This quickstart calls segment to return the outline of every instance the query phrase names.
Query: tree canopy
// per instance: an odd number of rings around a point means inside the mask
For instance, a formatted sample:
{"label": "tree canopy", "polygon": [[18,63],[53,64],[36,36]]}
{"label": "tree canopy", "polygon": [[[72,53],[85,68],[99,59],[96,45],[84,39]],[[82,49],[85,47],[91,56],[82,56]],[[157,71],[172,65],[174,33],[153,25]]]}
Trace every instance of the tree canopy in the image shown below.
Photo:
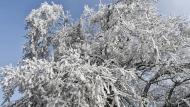
{"label": "tree canopy", "polygon": [[[42,3],[38,9],[33,9],[30,14],[26,17],[26,42],[24,46],[23,58],[16,67],[8,66],[1,68],[1,83],[4,94],[4,101],[3,106],[8,107],[179,107],[186,107],[190,106],[190,54],[190,44],[189,22],[183,18],[177,17],[162,17],[157,11],[155,4],[156,0],[114,0],[112,3],[99,5],[98,9],[93,9],[85,5],[83,13],[78,21],[73,21],[69,13],[65,11],[61,5],[55,4]],[[24,96],[13,103],[10,99],[17,88]]]}

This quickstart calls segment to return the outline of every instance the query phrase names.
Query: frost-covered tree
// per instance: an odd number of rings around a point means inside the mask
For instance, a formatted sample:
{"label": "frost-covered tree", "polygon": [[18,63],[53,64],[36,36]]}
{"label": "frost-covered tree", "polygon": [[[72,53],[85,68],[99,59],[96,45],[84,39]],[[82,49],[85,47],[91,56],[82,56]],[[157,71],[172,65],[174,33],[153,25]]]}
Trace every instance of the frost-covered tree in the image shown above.
{"label": "frost-covered tree", "polygon": [[53,5],[49,5],[46,1],[45,3],[43,3],[39,9],[33,9],[30,14],[26,17],[26,27],[27,33],[26,37],[28,41],[26,42],[24,50],[24,58],[32,58],[34,57],[40,59],[47,59],[50,55],[51,57],[52,52],[54,49],[52,42],[53,37],[58,30],[62,28],[62,26],[63,26],[67,25],[68,21],[68,15],[64,13],[62,6],[54,4]]}
{"label": "frost-covered tree", "polygon": [[[189,106],[190,100],[190,56],[188,55],[190,51],[189,22],[179,17],[162,17],[157,11],[155,6],[156,0],[115,0],[111,3],[107,4],[100,4],[97,10],[85,6],[85,9],[78,22],[72,22],[68,13],[64,12],[63,7],[55,4],[42,3],[41,7],[32,11],[26,19],[27,37],[27,42],[24,49],[24,58],[17,67],[8,66],[2,68],[1,80],[1,84],[3,88],[4,96],[4,101],[3,105],[6,107],[82,107],[178,107],[176,106],[185,107]],[[17,88],[24,96],[13,103],[10,99]]]}
{"label": "frost-covered tree", "polygon": [[[86,16],[90,17],[91,24],[97,29],[100,29],[96,33],[92,43],[92,61],[98,64],[107,63],[128,69],[132,68],[136,69],[135,73],[138,78],[136,86],[137,90],[144,101],[146,106],[151,106],[155,103],[158,103],[155,105],[175,106],[180,103],[180,104],[184,104],[183,100],[187,98],[188,93],[189,79],[188,66],[189,62],[188,54],[189,44],[189,34],[187,33],[188,27],[188,22],[184,20],[177,17],[168,18],[164,18],[159,15],[156,10],[154,6],[154,1],[150,0],[132,0],[134,1],[126,0],[121,0],[113,4],[107,5],[102,5],[99,10],[95,12],[87,7],[86,10]],[[184,91],[179,91],[178,88],[182,90]],[[176,95],[175,94],[176,92],[180,92]]]}

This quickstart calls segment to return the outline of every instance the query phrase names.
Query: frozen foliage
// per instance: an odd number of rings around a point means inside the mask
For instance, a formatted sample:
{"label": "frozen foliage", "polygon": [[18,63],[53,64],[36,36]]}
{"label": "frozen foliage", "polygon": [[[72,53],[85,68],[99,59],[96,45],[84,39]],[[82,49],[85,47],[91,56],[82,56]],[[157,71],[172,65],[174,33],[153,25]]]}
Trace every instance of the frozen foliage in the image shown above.
{"label": "frozen foliage", "polygon": [[[109,103],[106,101],[109,99],[114,99],[115,103],[113,105],[123,105],[126,98],[130,99],[131,103],[138,102],[138,96],[133,92],[134,90],[130,83],[133,79],[133,70],[126,70],[119,68],[109,68],[102,66],[98,66],[86,64],[82,64],[79,60],[79,55],[73,53],[72,58],[66,58],[59,62],[51,62],[44,60],[39,60],[35,59],[31,60],[24,60],[22,66],[19,66],[19,68],[13,68],[9,67],[3,69],[7,71],[4,75],[10,78],[7,78],[3,81],[5,94],[7,101],[11,95],[13,90],[18,87],[20,92],[23,92],[25,96],[19,102],[14,104],[14,106],[23,107],[29,106],[36,107],[41,107],[45,106],[49,107],[60,106],[72,107],[78,106],[85,107],[94,106],[101,107]],[[122,103],[120,104],[120,100]]]}
{"label": "frozen foliage", "polygon": [[45,2],[46,3],[42,3],[41,7],[38,9],[34,9],[26,18],[26,25],[27,33],[26,38],[27,36],[28,41],[25,46],[24,53],[25,51],[25,58],[30,58],[34,57],[39,58],[46,58],[51,55],[49,55],[50,48],[52,44],[51,43],[52,37],[55,32],[60,29],[60,28],[64,23],[68,21],[67,19],[67,15],[64,12],[62,6],[54,4],[52,5],[50,5]]}
{"label": "frozen foliage", "polygon": [[[83,14],[78,22],[72,22],[68,13],[65,13],[62,6],[54,4],[42,3],[41,7],[32,11],[26,18],[27,38],[27,43],[25,44],[23,60],[15,67],[9,66],[1,68],[1,84],[3,88],[4,96],[4,101],[3,105],[6,107],[91,107],[178,107],[186,107],[190,106],[190,58],[189,54],[190,50],[189,22],[179,17],[174,17],[164,18],[158,14],[155,6],[156,0],[115,0],[109,4],[100,4],[98,10],[95,10],[85,6]],[[9,100],[17,88],[24,96],[15,102]]]}

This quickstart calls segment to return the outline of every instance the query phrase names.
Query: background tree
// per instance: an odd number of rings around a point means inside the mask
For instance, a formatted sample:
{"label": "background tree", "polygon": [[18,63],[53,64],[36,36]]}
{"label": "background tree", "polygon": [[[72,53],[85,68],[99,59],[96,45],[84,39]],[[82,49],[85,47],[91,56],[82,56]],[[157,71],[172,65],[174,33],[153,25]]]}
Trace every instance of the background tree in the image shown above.
{"label": "background tree", "polygon": [[24,58],[33,58],[33,57],[41,59],[47,59],[51,54],[54,49],[52,49],[52,40],[54,35],[58,30],[62,28],[62,26],[66,25],[67,21],[68,21],[67,16],[64,12],[62,6],[54,4],[52,6],[48,5],[48,3],[44,2],[39,9],[34,9],[26,18],[26,27],[27,33],[26,37],[28,41],[26,42],[24,50]]}

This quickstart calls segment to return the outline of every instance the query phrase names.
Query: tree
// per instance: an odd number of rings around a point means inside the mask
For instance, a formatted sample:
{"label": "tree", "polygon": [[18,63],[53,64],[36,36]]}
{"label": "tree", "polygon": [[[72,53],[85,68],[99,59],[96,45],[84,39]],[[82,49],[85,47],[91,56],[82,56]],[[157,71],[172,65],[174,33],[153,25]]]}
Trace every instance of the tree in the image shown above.
{"label": "tree", "polygon": [[68,18],[67,14],[64,13],[62,6],[54,4],[51,6],[46,2],[44,3],[43,3],[39,9],[34,9],[26,18],[26,27],[27,33],[26,37],[28,40],[25,45],[24,52],[24,58],[32,58],[34,57],[40,59],[46,59],[51,55],[51,51],[55,49],[51,49],[51,48],[53,44],[51,43],[54,35],[58,30],[62,28],[62,26],[66,25],[66,24],[68,20],[67,18]]}
{"label": "tree", "polygon": [[[185,20],[179,17],[165,18],[159,15],[154,5],[156,1],[152,0],[116,0],[109,4],[100,4],[97,11],[86,6],[81,18],[78,22],[71,22],[69,15],[65,13],[60,5],[43,3],[40,8],[33,10],[26,19],[27,37],[28,41],[25,46],[23,59],[19,65],[15,67],[8,66],[2,68],[2,78],[1,82],[4,93],[4,106],[9,107],[60,107],[64,106],[69,107],[124,107],[128,106],[137,107],[145,106],[143,107],[161,106],[166,107],[185,106],[189,106],[190,72],[190,58],[188,54],[189,50],[189,23]],[[17,87],[24,96],[15,102],[11,102],[10,99]]]}

